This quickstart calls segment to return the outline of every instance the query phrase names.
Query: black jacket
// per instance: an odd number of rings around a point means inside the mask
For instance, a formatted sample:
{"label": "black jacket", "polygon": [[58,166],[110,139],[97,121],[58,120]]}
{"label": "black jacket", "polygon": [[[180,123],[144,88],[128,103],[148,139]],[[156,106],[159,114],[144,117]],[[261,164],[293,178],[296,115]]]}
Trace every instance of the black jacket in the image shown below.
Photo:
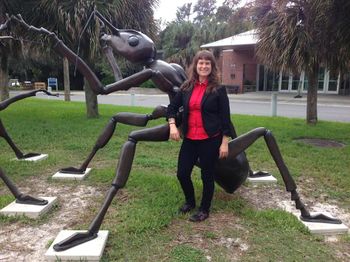
{"label": "black jacket", "polygon": [[[217,90],[210,93],[205,93],[202,99],[201,104],[201,110],[203,125],[205,130],[209,137],[210,137],[220,132],[225,136],[229,136],[233,138],[236,136],[230,118],[230,112],[228,96],[224,87],[219,87]],[[168,106],[167,111],[167,118],[176,118],[178,112],[181,107],[183,107],[182,124],[182,128],[184,135],[187,133],[188,129],[189,101],[192,94],[193,88],[191,90],[187,91],[180,90],[175,97]]]}

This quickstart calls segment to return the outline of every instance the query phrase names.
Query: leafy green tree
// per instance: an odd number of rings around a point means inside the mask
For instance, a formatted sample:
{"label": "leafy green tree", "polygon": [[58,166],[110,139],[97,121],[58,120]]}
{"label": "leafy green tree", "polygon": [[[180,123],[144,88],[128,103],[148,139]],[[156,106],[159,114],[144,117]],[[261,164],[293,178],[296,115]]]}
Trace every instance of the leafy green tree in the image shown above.
{"label": "leafy green tree", "polygon": [[179,22],[189,21],[190,19],[192,4],[193,3],[187,3],[182,6],[177,8],[176,15],[176,21]]}
{"label": "leafy green tree", "polygon": [[196,4],[194,6],[193,11],[196,16],[194,19],[194,22],[200,25],[200,27],[205,20],[210,20],[214,17],[216,8],[216,0],[198,0]]}
{"label": "leafy green tree", "polygon": [[257,54],[261,61],[272,69],[296,72],[300,72],[304,70],[309,82],[307,97],[307,106],[306,119],[309,124],[317,124],[317,102],[318,74],[320,66],[324,65],[337,67],[335,62],[338,62],[340,57],[336,55],[332,49],[333,42],[341,43],[341,39],[330,37],[335,35],[333,31],[334,22],[333,1],[329,0],[307,0],[303,1],[297,0],[292,1],[286,0],[258,0],[256,3],[255,16],[256,14],[256,26],[258,30],[260,40],[257,45]]}
{"label": "leafy green tree", "polygon": [[196,51],[192,45],[192,39],[195,31],[195,27],[193,23],[188,21],[178,22],[174,21],[169,24],[162,33],[161,38],[162,38],[161,43],[164,53],[164,57],[170,62],[178,63],[184,67],[187,67],[191,62],[192,57]]}
{"label": "leafy green tree", "polygon": [[[191,9],[189,4],[178,8],[176,19],[167,25],[167,27],[160,33],[161,45],[164,51],[165,58],[169,61],[178,63],[186,68],[190,63],[194,55],[199,49],[202,44],[215,41],[241,32],[250,29],[251,25],[248,18],[249,14],[247,8],[236,8],[239,0],[226,0],[223,4],[216,9],[215,0],[198,0],[195,4],[192,13],[189,14]],[[187,19],[190,17],[194,17],[193,21]]]}

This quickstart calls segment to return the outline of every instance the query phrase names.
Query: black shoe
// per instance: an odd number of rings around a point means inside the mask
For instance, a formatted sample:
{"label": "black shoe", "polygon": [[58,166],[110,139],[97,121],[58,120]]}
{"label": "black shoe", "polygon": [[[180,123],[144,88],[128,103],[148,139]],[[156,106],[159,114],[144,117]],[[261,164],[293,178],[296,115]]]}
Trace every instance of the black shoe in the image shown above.
{"label": "black shoe", "polygon": [[179,212],[183,214],[190,212],[191,210],[195,208],[195,205],[193,205],[185,203],[182,207],[179,208]]}
{"label": "black shoe", "polygon": [[209,212],[202,211],[198,211],[198,212],[192,215],[189,219],[189,221],[194,222],[200,222],[206,220],[209,216]]}

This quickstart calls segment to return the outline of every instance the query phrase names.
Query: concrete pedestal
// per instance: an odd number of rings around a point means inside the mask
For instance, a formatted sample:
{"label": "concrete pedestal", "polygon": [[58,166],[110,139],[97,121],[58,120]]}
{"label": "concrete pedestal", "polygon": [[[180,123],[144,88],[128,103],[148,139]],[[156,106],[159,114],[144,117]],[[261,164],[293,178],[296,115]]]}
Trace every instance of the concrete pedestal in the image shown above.
{"label": "concrete pedestal", "polygon": [[58,235],[50,247],[45,254],[46,259],[49,261],[99,261],[101,258],[107,241],[108,235],[108,231],[104,230],[100,230],[98,233],[98,237],[94,239],[64,251],[56,252],[53,248],[54,245],[78,232],[87,232],[82,230],[77,231],[75,230],[62,230]]}
{"label": "concrete pedestal", "polygon": [[37,218],[41,215],[48,212],[56,202],[57,201],[57,197],[39,197],[48,201],[48,204],[44,205],[45,206],[40,205],[36,205],[20,204],[15,202],[15,201],[11,203],[7,206],[0,210],[1,214],[9,216],[24,215],[31,218]]}
{"label": "concrete pedestal", "polygon": [[248,176],[247,180],[248,182],[253,184],[270,183],[276,183],[277,181],[277,180],[274,176],[270,175],[269,176],[255,177],[250,177]]}
{"label": "concrete pedestal", "polygon": [[40,154],[40,155],[32,157],[21,159],[17,159],[16,157],[16,160],[24,161],[28,161],[35,162],[46,159],[48,156],[48,154]]}
{"label": "concrete pedestal", "polygon": [[63,173],[59,172],[55,173],[52,177],[52,179],[58,179],[75,180],[81,180],[85,179],[91,170],[91,168],[87,168],[84,174],[75,174]]}
{"label": "concrete pedestal", "polygon": [[[300,219],[300,211],[295,208],[294,203],[293,201],[281,201],[279,204],[282,209],[296,216],[308,229],[311,233],[315,234],[332,235],[341,234],[345,234],[348,232],[348,228],[346,225],[342,224],[317,223],[311,222],[305,222]],[[311,215],[313,215],[321,213],[325,215],[330,217],[334,217],[328,212],[321,208],[318,208],[317,212],[311,211],[310,212]],[[325,210],[331,210],[331,206],[329,208]]]}
{"label": "concrete pedestal", "polygon": [[[344,234],[348,233],[348,227],[342,223],[343,224],[338,224],[320,223],[306,222],[301,220],[300,218],[300,214],[292,213],[296,216],[297,216],[300,221],[308,228],[310,232],[314,234],[331,235],[340,234]],[[324,214],[330,217],[332,217],[329,213],[325,212],[321,213]],[[319,214],[319,212],[310,212],[311,215]]]}

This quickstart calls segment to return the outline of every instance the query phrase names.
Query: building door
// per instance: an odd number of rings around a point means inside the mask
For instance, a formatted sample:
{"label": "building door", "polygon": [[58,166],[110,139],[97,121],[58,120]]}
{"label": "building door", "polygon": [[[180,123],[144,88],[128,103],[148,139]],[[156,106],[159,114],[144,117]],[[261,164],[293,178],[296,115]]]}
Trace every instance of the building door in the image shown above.
{"label": "building door", "polygon": [[257,64],[243,64],[243,88],[244,92],[249,92],[258,90],[257,89],[257,84],[256,80],[257,74]]}
{"label": "building door", "polygon": [[282,72],[281,70],[280,72],[279,87],[279,91],[284,92],[288,92],[290,91],[290,87],[291,77],[294,77],[290,74],[287,74]]}
{"label": "building door", "polygon": [[280,74],[271,70],[267,69],[265,72],[266,78],[264,84],[264,91],[278,91],[279,89],[279,82]]}
{"label": "building door", "polygon": [[326,72],[325,68],[321,67],[319,68],[318,77],[318,93],[324,93],[325,89],[325,82],[326,84],[325,78],[326,74],[325,74]]}

